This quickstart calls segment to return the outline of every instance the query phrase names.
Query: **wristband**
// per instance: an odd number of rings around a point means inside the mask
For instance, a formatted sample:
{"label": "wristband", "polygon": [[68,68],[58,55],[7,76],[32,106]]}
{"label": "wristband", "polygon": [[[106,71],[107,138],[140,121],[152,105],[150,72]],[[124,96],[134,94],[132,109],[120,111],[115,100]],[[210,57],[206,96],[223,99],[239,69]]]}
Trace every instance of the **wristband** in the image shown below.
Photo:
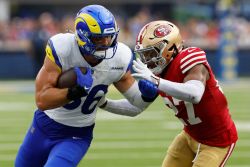
{"label": "wristband", "polygon": [[160,82],[160,78],[154,75],[151,75],[152,80],[154,84],[158,87]]}
{"label": "wristband", "polygon": [[147,97],[142,95],[141,96],[144,102],[153,102],[158,96],[158,94],[156,94],[156,96],[152,98]]}

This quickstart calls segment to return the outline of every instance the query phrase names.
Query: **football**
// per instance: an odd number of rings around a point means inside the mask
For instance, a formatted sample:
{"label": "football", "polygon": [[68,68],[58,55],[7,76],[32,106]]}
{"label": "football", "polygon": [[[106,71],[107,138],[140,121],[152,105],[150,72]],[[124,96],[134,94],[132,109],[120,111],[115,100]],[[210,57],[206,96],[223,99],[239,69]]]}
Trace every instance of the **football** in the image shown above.
{"label": "football", "polygon": [[[60,88],[70,88],[76,85],[77,81],[77,77],[75,72],[74,69],[75,68],[71,68],[67,70],[63,72],[62,72],[58,79],[57,83],[57,87]],[[86,74],[87,70],[87,68],[85,67],[79,67],[83,74]]]}

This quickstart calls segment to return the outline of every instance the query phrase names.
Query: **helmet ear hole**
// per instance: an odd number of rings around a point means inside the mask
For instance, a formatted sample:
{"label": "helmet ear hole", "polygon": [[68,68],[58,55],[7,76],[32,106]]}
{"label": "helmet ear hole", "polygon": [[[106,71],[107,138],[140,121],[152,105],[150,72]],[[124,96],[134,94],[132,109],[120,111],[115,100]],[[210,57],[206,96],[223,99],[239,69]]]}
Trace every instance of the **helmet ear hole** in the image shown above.
{"label": "helmet ear hole", "polygon": [[166,46],[162,52],[162,57],[163,57],[168,60],[170,60],[174,52],[173,49],[170,49],[167,47]]}

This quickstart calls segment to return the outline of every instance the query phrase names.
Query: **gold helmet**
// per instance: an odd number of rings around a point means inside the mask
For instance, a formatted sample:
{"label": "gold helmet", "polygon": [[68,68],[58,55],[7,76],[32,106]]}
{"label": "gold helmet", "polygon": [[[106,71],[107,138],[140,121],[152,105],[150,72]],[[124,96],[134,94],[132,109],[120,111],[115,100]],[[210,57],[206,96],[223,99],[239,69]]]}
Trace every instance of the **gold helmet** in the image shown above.
{"label": "gold helmet", "polygon": [[136,40],[135,53],[139,55],[142,62],[146,64],[147,64],[148,68],[156,75],[160,74],[163,70],[174,57],[181,51],[183,47],[182,42],[182,38],[179,31],[178,27],[172,23],[167,21],[160,20],[158,21],[154,21],[147,24],[142,28]]}

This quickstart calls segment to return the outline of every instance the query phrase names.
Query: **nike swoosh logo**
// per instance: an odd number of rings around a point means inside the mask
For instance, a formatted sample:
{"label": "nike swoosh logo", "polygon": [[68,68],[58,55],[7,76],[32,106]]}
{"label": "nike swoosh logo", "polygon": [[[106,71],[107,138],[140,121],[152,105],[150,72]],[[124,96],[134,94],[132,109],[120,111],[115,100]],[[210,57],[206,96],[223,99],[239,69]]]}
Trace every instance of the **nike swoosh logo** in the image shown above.
{"label": "nike swoosh logo", "polygon": [[196,48],[192,49],[188,49],[188,51],[189,53],[194,51]]}
{"label": "nike swoosh logo", "polygon": [[85,90],[88,90],[91,89],[85,86],[84,87]]}

